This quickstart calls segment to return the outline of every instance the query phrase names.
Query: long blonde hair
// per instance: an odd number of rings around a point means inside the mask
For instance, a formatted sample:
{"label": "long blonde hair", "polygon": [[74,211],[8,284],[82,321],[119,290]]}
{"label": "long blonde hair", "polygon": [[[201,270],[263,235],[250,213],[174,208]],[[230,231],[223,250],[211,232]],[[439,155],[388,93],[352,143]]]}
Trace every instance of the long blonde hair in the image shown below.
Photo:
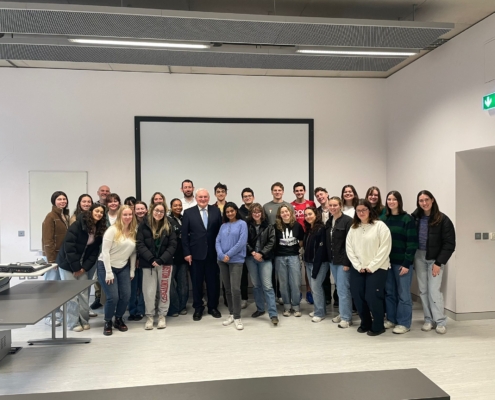
{"label": "long blonde hair", "polygon": [[126,236],[124,233],[124,225],[122,221],[122,217],[123,211],[127,209],[131,211],[133,217],[131,222],[129,226],[129,232],[127,238],[128,238],[135,242],[136,240],[136,233],[137,221],[135,216],[130,206],[126,205],[120,206],[117,216],[117,218],[113,226],[115,227],[116,231],[114,241],[117,242],[123,240]]}
{"label": "long blonde hair", "polygon": [[[148,214],[148,223],[152,233],[154,239],[158,239],[162,236],[164,229],[168,235],[170,232],[170,225],[167,216],[168,212],[168,208],[165,202],[163,203],[151,204],[150,210]],[[153,213],[156,207],[159,206],[163,207],[164,213],[163,219],[157,221],[153,216]]]}

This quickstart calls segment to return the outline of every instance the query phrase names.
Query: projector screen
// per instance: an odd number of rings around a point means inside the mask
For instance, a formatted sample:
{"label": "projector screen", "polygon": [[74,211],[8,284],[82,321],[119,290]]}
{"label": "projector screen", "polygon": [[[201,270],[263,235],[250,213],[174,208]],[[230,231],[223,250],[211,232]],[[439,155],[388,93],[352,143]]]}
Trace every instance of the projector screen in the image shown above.
{"label": "projector screen", "polygon": [[250,187],[255,193],[256,201],[263,204],[272,199],[270,188],[272,184],[278,181],[285,186],[284,201],[294,201],[292,185],[299,181],[306,185],[308,199],[313,197],[313,119],[247,119],[144,117],[136,117],[136,196],[148,204],[154,192],[163,192],[168,202],[175,197],[182,198],[181,186],[182,180],[189,179],[193,181],[195,189],[206,188],[210,193],[210,204],[215,203],[214,186],[219,182],[227,185],[228,191],[226,200],[235,202],[239,207],[242,205],[241,192],[243,188]]}

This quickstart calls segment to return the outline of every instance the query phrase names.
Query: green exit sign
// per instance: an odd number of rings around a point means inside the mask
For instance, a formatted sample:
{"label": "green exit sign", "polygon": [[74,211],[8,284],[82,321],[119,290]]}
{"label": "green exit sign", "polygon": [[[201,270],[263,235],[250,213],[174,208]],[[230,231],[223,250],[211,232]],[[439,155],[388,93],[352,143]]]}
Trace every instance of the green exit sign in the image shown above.
{"label": "green exit sign", "polygon": [[483,110],[488,110],[494,108],[495,108],[495,93],[493,93],[483,97]]}

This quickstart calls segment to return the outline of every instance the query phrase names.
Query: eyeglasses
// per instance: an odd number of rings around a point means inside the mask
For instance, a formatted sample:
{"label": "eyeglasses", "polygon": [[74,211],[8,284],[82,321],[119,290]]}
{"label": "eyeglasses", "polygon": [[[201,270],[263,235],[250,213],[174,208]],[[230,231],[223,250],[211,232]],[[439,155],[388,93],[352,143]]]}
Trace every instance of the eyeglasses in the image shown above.
{"label": "eyeglasses", "polygon": [[360,210],[356,209],[357,214],[358,213],[364,213],[369,211],[369,209],[367,208],[363,209],[358,209]]}
{"label": "eyeglasses", "polygon": [[259,211],[254,211],[253,210],[252,215],[260,215],[263,214]]}
{"label": "eyeglasses", "polygon": [[162,215],[166,213],[164,211],[155,210],[153,211],[155,214]]}

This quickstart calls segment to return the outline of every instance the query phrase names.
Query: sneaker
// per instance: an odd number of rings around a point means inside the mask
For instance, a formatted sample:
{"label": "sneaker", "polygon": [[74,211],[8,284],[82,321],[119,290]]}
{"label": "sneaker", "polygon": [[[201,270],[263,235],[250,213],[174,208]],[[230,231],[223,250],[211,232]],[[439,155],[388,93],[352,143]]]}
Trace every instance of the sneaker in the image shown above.
{"label": "sneaker", "polygon": [[154,321],[153,317],[148,316],[146,321],[144,330],[151,330],[153,329],[153,325]]}
{"label": "sneaker", "polygon": [[179,315],[179,313],[174,313],[167,316],[175,317],[178,317]]}
{"label": "sneaker", "polygon": [[187,309],[183,308],[185,309],[181,310],[179,314],[182,315],[187,315],[188,312]]}
{"label": "sneaker", "polygon": [[[45,324],[49,326],[52,326],[52,318],[50,317],[46,317],[45,320]],[[55,326],[57,327],[61,326],[61,322],[59,320],[55,320]]]}
{"label": "sneaker", "polygon": [[265,314],[265,311],[258,311],[258,310],[254,312],[251,316],[253,318],[257,318]]}
{"label": "sneaker", "polygon": [[294,316],[297,317],[301,317],[302,315],[301,311],[297,310],[298,311],[294,311]]}
{"label": "sneaker", "polygon": [[349,321],[341,320],[338,325],[339,328],[343,328],[344,329],[348,328],[353,324],[352,321]]}
{"label": "sneaker", "polygon": [[314,317],[314,312],[310,312],[309,315],[310,317]]}
{"label": "sneaker", "polygon": [[243,324],[241,319],[235,319],[234,321],[236,329],[238,330],[242,330],[244,329]]}
{"label": "sneaker", "polygon": [[445,334],[447,330],[446,327],[447,326],[440,326],[440,325],[436,327],[436,332],[439,334]]}
{"label": "sneaker", "polygon": [[325,319],[325,317],[320,317],[314,316],[311,321],[315,323],[318,323]]}
{"label": "sneaker", "polygon": [[90,305],[90,308],[94,310],[99,308],[103,306],[102,305],[100,301],[100,298],[96,297],[95,298],[94,302]]}
{"label": "sneaker", "polygon": [[103,333],[105,336],[109,336],[112,335],[112,322],[111,320],[109,321],[105,321],[105,323]]}
{"label": "sneaker", "polygon": [[128,329],[128,328],[124,322],[123,318],[121,317],[115,317],[114,324],[114,328],[115,328],[122,332],[126,332]]}
{"label": "sneaker", "polygon": [[164,316],[162,315],[160,315],[158,319],[157,329],[162,329],[166,328],[166,321]]}
{"label": "sneaker", "polygon": [[73,327],[72,330],[72,331],[77,332],[82,332],[84,330],[83,326],[79,325],[77,325]]}
{"label": "sneaker", "polygon": [[286,317],[290,317],[291,313],[291,310],[290,309],[286,309],[285,311],[284,309],[283,316]]}
{"label": "sneaker", "polygon": [[408,328],[404,326],[400,325],[396,325],[392,332],[395,334],[404,334],[411,330]]}
{"label": "sneaker", "polygon": [[83,324],[82,326],[84,330],[89,330],[90,329],[90,325],[88,324]]}
{"label": "sneaker", "polygon": [[340,323],[342,320],[340,315],[335,316],[337,317],[332,318],[332,322],[336,323]]}
{"label": "sneaker", "polygon": [[277,301],[279,305],[284,305],[283,299],[280,297]]}
{"label": "sneaker", "polygon": [[233,315],[229,315],[228,319],[223,322],[222,324],[223,326],[227,326],[233,323],[234,322],[234,318]]}
{"label": "sneaker", "polygon": [[425,322],[422,327],[421,330],[427,332],[432,330],[434,326],[433,325],[431,322]]}
{"label": "sneaker", "polygon": [[273,325],[277,326],[279,322],[279,320],[277,316],[272,317],[270,318]]}
{"label": "sneaker", "polygon": [[312,304],[314,304],[313,295],[312,297],[312,292],[308,291],[306,294],[306,299],[307,303]]}
{"label": "sneaker", "polygon": [[396,325],[390,321],[386,320],[384,322],[384,328],[387,329],[394,328]]}
{"label": "sneaker", "polygon": [[99,315],[90,309],[89,313],[89,317],[92,318],[94,318],[98,316]]}
{"label": "sneaker", "polygon": [[241,309],[244,309],[248,307],[248,301],[246,300],[242,300],[241,303]]}
{"label": "sneaker", "polygon": [[140,314],[138,314],[134,316],[134,320],[137,321],[138,321],[142,320],[144,316]]}

